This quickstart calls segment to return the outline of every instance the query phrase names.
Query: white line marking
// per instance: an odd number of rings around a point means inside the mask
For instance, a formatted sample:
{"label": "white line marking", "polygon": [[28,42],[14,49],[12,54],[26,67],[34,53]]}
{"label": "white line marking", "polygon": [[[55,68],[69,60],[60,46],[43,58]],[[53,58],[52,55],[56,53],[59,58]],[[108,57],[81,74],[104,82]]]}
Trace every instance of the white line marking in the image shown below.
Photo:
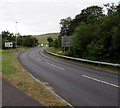
{"label": "white line marking", "polygon": [[75,108],[71,105],[73,104],[71,104],[66,100],[62,97],[60,96],[52,90],[50,89],[44,84],[36,78],[31,74],[28,72],[29,75],[39,83],[41,84],[52,93],[64,101],[72,108]]}
{"label": "white line marking", "polygon": [[65,69],[63,68],[50,63],[46,62],[48,64],[54,67],[56,67],[63,70]]}
{"label": "white line marking", "polygon": [[33,52],[33,56],[40,61],[41,61],[40,57],[39,59]]}
{"label": "white line marking", "polygon": [[120,88],[120,86],[112,83],[109,83],[105,81],[94,78],[90,77],[86,75],[82,75],[83,77],[97,81],[105,84],[110,85],[114,87]]}
{"label": "white line marking", "polygon": [[41,59],[37,57],[36,57],[40,62],[41,60]]}
{"label": "white line marking", "polygon": [[33,55],[34,56],[35,56],[34,52]]}

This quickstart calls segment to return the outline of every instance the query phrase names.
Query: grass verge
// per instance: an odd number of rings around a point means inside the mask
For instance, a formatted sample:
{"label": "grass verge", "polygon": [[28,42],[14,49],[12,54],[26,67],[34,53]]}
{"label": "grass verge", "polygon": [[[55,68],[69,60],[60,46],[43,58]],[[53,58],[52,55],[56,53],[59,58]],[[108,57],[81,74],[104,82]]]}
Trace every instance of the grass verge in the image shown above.
{"label": "grass verge", "polygon": [[[73,60],[72,60],[65,58],[60,57],[49,54],[45,51],[46,54],[53,57],[61,59],[65,61],[73,63],[78,64],[92,68],[105,70],[106,71],[119,72],[120,74],[120,68],[119,67],[109,66],[105,65],[101,65],[89,63],[79,61]],[[47,51],[61,55],[65,55],[65,52],[60,51],[59,49],[56,49],[52,47],[50,48],[48,48]]]}
{"label": "grass verge", "polygon": [[10,49],[8,50],[0,50],[0,53],[6,53],[18,51],[15,49]]}
{"label": "grass verge", "polygon": [[56,49],[52,47],[49,47],[47,50],[47,51],[61,55],[65,55],[65,52],[61,51],[60,49]]}
{"label": "grass verge", "polygon": [[43,85],[45,83],[41,82],[41,83],[38,82],[29,75],[27,71],[24,69],[22,67],[18,62],[16,58],[17,58],[18,54],[19,53],[16,53],[12,54],[6,54],[2,55],[2,74],[3,78],[9,82],[13,85],[26,93],[31,96],[42,104],[46,106],[67,106],[67,103],[65,101],[58,97],[49,90]]}
{"label": "grass verge", "polygon": [[5,53],[14,52],[27,49],[34,48],[36,47],[20,47],[16,49],[10,49],[2,50],[1,48],[0,53]]}

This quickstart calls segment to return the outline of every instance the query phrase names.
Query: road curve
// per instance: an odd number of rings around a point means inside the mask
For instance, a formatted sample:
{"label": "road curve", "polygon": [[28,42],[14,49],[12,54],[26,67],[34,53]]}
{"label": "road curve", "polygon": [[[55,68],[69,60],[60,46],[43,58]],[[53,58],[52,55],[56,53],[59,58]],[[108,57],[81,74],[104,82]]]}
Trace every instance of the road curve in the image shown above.
{"label": "road curve", "polygon": [[26,51],[20,53],[19,57],[18,58],[19,62],[36,78],[41,81],[50,83],[49,84],[49,86],[53,87],[55,92],[66,100],[74,106],[118,106],[118,90],[120,87],[118,84],[118,75],[114,73],[110,72],[107,72],[95,69],[89,68],[79,65],[60,60],[52,57],[50,57],[44,54],[43,51],[46,48],[44,47],[40,47],[38,48],[30,49]]}

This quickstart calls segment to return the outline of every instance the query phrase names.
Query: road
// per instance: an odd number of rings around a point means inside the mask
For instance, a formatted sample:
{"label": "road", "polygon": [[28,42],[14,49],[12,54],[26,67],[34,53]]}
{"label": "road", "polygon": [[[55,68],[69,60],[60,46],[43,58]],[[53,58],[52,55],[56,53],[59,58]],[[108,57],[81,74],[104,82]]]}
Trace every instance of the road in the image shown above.
{"label": "road", "polygon": [[39,101],[34,100],[31,96],[29,96],[23,92],[21,91],[17,88],[10,84],[6,81],[3,79],[2,80],[2,106],[6,107],[4,106],[11,106],[9,107],[15,106],[15,107],[12,108],[16,108],[16,106],[19,106],[19,107],[22,106],[20,107],[25,106],[31,106],[31,108],[36,108],[36,106],[41,106],[43,105],[38,102]]}
{"label": "road", "polygon": [[74,106],[118,106],[118,89],[120,88],[118,84],[118,75],[114,73],[110,72],[106,72],[101,70],[94,69],[79,65],[79,64],[70,63],[59,59],[48,56],[43,53],[44,47],[41,48],[30,49],[28,50],[23,52],[19,55],[18,59],[23,66],[36,78],[41,81],[50,83],[49,84],[49,86],[53,87],[55,92],[66,100],[71,104]]}

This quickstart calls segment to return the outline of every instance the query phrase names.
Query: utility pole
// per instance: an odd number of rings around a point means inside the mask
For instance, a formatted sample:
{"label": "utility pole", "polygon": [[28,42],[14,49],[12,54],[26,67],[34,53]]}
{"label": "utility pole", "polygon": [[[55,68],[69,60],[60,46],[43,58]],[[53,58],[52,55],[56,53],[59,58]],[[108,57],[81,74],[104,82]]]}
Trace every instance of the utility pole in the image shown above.
{"label": "utility pole", "polygon": [[16,28],[15,26],[16,31],[15,36],[16,34],[16,49],[17,49],[17,23],[19,22],[16,22],[16,26],[15,24]]}

